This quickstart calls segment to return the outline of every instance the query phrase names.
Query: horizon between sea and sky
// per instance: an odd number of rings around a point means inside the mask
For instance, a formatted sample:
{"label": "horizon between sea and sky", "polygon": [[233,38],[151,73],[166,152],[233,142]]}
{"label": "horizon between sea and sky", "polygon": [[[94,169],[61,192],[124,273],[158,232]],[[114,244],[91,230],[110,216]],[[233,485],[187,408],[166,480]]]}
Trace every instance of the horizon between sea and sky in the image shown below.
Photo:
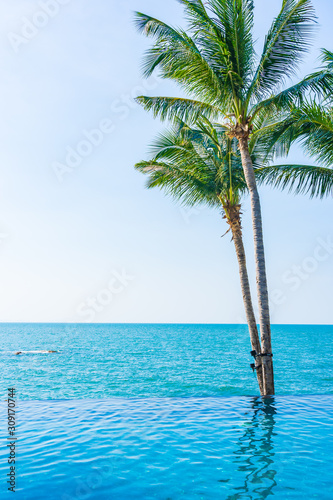
{"label": "horizon between sea and sky", "polygon": [[[143,53],[151,42],[137,33],[133,24],[133,11],[139,10],[176,25],[184,25],[181,5],[176,1],[129,0],[121,2],[62,0],[17,1],[10,3],[0,0],[1,40],[0,49],[3,71],[1,83],[1,119],[0,260],[0,315],[3,322],[50,323],[245,323],[236,258],[229,234],[221,238],[227,228],[218,210],[182,207],[158,190],[146,190],[144,177],[133,169],[134,163],[147,158],[150,143],[165,127],[133,101],[137,95],[182,95],[176,86],[155,76],[145,81],[140,71]],[[262,187],[261,192],[272,324],[333,324],[330,303],[333,273],[333,199],[314,200]],[[298,73],[298,78],[317,68],[320,47],[333,50],[330,20],[333,16],[333,4],[327,0],[315,0],[314,5],[319,18],[312,49]],[[257,52],[261,52],[264,36],[282,1],[255,0],[255,36],[258,40]],[[243,207],[244,238],[253,293],[255,282],[250,206],[246,197]],[[290,163],[313,163],[295,146],[289,158]]]}

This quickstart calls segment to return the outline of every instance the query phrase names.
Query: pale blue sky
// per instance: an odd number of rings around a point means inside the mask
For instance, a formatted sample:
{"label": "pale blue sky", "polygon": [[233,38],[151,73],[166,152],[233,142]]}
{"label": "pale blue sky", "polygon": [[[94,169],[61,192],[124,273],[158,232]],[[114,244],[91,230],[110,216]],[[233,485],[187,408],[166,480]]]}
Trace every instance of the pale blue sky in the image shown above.
{"label": "pale blue sky", "polygon": [[[235,323],[244,321],[236,258],[229,235],[220,238],[227,228],[219,213],[206,209],[188,212],[157,190],[145,190],[145,178],[133,169],[134,163],[146,157],[149,143],[163,127],[131,100],[136,94],[161,95],[179,94],[179,90],[168,82],[153,79],[146,83],[140,75],[140,63],[143,52],[149,42],[135,32],[132,21],[132,11],[140,10],[177,25],[182,24],[181,7],[176,1],[148,0],[97,0],[1,1],[0,30],[0,58],[2,66],[0,128],[1,145],[0,224],[0,321],[192,322]],[[332,220],[333,200],[314,201],[266,189],[261,189],[269,284],[273,294],[272,321],[276,323],[332,323],[333,248],[326,244],[333,236]],[[327,0],[315,0],[315,5],[319,19],[313,50],[300,70],[300,76],[312,70],[320,47],[332,48],[333,3]],[[280,0],[256,0],[256,33],[259,51],[266,30],[281,4]],[[251,278],[254,283],[249,203],[246,199],[244,206],[244,231]],[[66,158],[77,167],[60,175],[59,163],[65,164],[66,155],[78,148],[85,157]],[[93,135],[95,146],[87,146],[86,135],[101,126],[104,132]],[[297,148],[292,155],[292,162],[305,161]]]}

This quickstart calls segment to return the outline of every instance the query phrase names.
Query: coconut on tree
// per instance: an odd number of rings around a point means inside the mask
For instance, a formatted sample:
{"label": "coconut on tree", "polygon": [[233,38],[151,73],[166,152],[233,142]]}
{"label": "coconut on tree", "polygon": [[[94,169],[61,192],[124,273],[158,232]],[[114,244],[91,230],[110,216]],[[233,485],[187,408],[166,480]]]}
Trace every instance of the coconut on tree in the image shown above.
{"label": "coconut on tree", "polygon": [[[283,88],[286,78],[293,76],[298,65],[309,46],[315,14],[310,0],[283,0],[280,12],[274,20],[265,40],[261,56],[257,59],[253,37],[253,21],[254,5],[252,0],[179,0],[184,7],[188,26],[187,30],[174,28],[159,20],[143,13],[136,13],[137,28],[146,35],[155,39],[153,46],[147,51],[143,66],[144,75],[148,77],[157,69],[161,77],[175,81],[187,94],[189,98],[139,96],[137,100],[146,109],[163,119],[180,119],[192,126],[201,115],[211,120],[219,121],[227,127],[229,138],[236,141],[240,151],[242,166],[251,201],[261,342],[261,357],[263,368],[264,395],[274,395],[274,383],[268,294],[260,201],[249,146],[249,142],[255,126],[268,120],[276,119],[278,113],[301,101],[310,92],[320,93],[329,88],[332,82],[331,71],[322,70],[287,88]],[[265,116],[265,120],[257,118]]]}

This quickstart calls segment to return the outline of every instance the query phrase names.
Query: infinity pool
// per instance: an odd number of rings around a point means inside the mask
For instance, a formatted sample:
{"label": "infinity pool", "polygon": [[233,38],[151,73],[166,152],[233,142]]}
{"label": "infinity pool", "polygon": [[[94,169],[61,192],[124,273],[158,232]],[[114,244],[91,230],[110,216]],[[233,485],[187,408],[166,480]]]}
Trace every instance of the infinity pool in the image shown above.
{"label": "infinity pool", "polygon": [[[103,400],[19,401],[17,419],[17,500],[111,500],[157,499],[162,500],[227,499],[265,499],[273,495],[277,499],[313,499],[328,500],[333,498],[333,396],[311,396],[295,397],[285,396],[265,399],[248,397],[194,398],[116,398]],[[1,449],[1,492],[7,491],[6,478],[8,471],[6,442],[3,438]],[[6,404],[2,402],[0,406],[2,425],[6,420]],[[0,498],[9,498],[12,493],[8,492]],[[4,425],[1,435],[7,436]]]}

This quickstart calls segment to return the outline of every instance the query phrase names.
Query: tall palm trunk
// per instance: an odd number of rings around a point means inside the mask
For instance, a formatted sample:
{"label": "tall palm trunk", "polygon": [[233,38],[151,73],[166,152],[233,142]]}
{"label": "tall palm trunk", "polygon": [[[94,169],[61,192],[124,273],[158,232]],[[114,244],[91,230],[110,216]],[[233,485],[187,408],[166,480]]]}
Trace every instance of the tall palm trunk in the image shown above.
{"label": "tall palm trunk", "polygon": [[[237,257],[239,268],[241,287],[246,316],[249,329],[252,348],[254,350],[259,354],[261,350],[258,332],[252,301],[248,275],[247,270],[245,252],[243,242],[240,213],[240,204],[232,207],[225,207],[226,217],[231,229]],[[262,366],[260,359],[256,358],[255,363],[258,382],[261,395],[264,395],[264,390]]]}
{"label": "tall palm trunk", "polygon": [[261,356],[263,371],[264,395],[274,395],[274,382],[270,322],[268,293],[265,262],[260,201],[256,183],[252,161],[249,153],[248,142],[248,136],[245,132],[243,136],[238,136],[239,146],[245,178],[250,194],[253,226],[255,255],[257,288],[259,308],[259,317],[262,351]]}

